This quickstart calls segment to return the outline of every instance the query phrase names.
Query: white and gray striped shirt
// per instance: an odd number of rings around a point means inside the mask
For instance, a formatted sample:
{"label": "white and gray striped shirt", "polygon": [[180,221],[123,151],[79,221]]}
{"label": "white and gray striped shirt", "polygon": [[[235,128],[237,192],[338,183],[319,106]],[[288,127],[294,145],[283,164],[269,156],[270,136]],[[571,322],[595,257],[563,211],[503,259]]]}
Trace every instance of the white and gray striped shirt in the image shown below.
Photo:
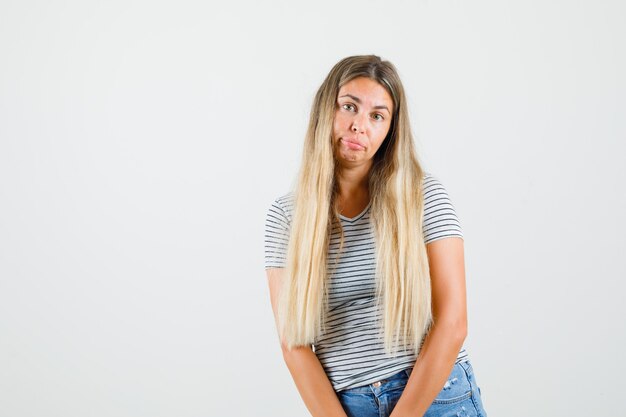
{"label": "white and gray striped shirt", "polygon": [[[329,252],[329,310],[326,321],[326,332],[318,337],[313,346],[315,352],[331,382],[335,391],[370,384],[413,366],[418,356],[408,351],[393,357],[385,353],[382,339],[379,338],[379,320],[382,312],[376,308],[376,286],[375,275],[376,269],[374,233],[370,218],[371,201],[361,213],[351,218],[339,215],[344,232],[344,245],[341,256],[335,265],[334,261],[339,249],[340,234],[337,230],[331,237]],[[447,192],[439,180],[428,172],[424,175],[424,208],[423,231],[425,243],[452,236],[463,237],[459,221]],[[286,264],[286,252],[294,200],[291,192],[276,199],[271,205],[267,213],[265,227],[265,268],[284,268]],[[455,362],[468,360],[466,349],[462,347]]]}

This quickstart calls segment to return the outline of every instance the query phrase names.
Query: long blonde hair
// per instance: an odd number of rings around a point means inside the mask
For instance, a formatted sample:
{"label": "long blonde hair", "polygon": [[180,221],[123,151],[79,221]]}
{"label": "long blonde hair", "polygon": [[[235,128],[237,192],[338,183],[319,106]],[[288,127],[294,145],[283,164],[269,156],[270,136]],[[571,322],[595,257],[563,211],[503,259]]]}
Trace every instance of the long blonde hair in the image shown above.
{"label": "long blonde hair", "polygon": [[411,132],[404,90],[396,69],[391,63],[375,55],[345,57],[333,67],[315,95],[305,140],[301,164],[294,189],[294,208],[291,221],[285,273],[279,300],[278,319],[281,338],[288,348],[313,344],[319,334],[325,330],[324,324],[328,308],[328,253],[330,237],[335,227],[342,231],[337,209],[338,188],[335,179],[336,164],[332,147],[332,130],[339,88],[356,77],[366,77],[376,81],[388,91],[393,101],[393,113],[389,132],[375,155],[369,174],[371,216],[376,243],[376,258],[377,302],[383,311],[380,329],[383,333],[385,352],[396,355],[401,345],[417,353],[432,322],[430,277],[427,254],[422,231],[423,213],[422,181],[424,174],[417,157]]}

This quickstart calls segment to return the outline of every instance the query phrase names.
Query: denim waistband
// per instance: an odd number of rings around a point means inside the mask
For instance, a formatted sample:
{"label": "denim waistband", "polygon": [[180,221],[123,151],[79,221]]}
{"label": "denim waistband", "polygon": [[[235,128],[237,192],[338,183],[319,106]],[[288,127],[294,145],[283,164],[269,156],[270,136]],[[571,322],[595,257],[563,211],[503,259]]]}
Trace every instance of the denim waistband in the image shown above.
{"label": "denim waistband", "polygon": [[397,386],[399,384],[405,384],[409,377],[411,368],[402,370],[390,376],[368,384],[343,390],[341,392],[362,393],[373,393],[376,395],[381,392],[389,388]]}
{"label": "denim waistband", "polygon": [[[386,386],[393,386],[397,385],[398,381],[408,380],[413,369],[413,367],[409,367],[394,374],[390,376],[368,384],[357,387],[349,388],[341,391],[360,392],[364,392],[377,391]],[[462,362],[469,362],[469,359],[467,359]],[[455,365],[456,365],[460,362],[456,362]]]}

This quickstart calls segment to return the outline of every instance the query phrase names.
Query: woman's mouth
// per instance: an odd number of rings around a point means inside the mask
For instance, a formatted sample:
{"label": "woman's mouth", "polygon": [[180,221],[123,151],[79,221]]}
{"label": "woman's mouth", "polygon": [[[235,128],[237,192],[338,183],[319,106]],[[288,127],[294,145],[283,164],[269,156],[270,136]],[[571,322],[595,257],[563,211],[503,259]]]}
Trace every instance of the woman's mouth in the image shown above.
{"label": "woman's mouth", "polygon": [[358,143],[347,140],[342,138],[341,140],[349,149],[356,150],[363,150],[365,147],[362,145]]}

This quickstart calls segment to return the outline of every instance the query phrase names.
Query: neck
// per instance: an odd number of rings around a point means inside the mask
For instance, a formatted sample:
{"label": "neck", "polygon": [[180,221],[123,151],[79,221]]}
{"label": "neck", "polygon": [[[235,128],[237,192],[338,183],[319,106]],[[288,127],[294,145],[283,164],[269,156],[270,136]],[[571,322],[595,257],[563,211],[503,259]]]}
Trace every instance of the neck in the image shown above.
{"label": "neck", "polygon": [[336,173],[336,179],[338,186],[340,200],[350,200],[366,198],[368,201],[369,197],[369,172],[370,166],[344,167],[338,169]]}

